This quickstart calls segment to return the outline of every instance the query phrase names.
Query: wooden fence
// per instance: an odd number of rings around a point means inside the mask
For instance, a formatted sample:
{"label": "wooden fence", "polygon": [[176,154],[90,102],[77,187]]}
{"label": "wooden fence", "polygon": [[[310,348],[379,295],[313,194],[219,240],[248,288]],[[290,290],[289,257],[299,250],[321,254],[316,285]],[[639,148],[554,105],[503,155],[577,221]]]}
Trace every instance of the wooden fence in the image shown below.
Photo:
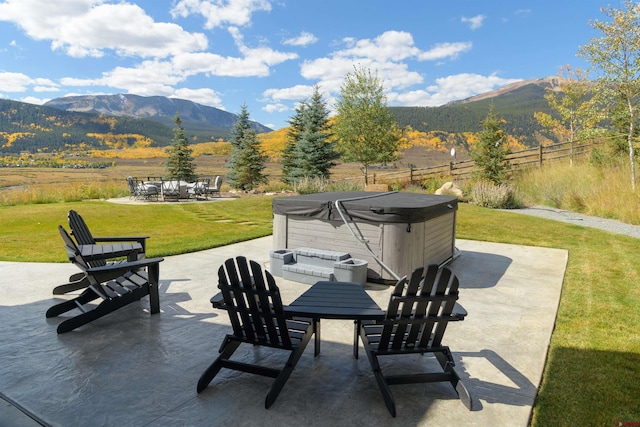
{"label": "wooden fence", "polygon": [[[373,183],[392,183],[399,182],[420,183],[430,178],[445,179],[457,182],[463,182],[472,178],[473,173],[476,169],[473,160],[464,161],[429,167],[401,169],[390,172],[379,173],[375,171],[372,175]],[[568,163],[571,150],[571,143],[567,142],[527,149],[511,153],[506,158],[513,170],[529,167],[541,167],[545,163],[565,158]],[[591,152],[596,142],[590,141],[582,144],[573,143],[573,160],[583,158]],[[364,176],[350,178],[354,180],[364,181]]]}

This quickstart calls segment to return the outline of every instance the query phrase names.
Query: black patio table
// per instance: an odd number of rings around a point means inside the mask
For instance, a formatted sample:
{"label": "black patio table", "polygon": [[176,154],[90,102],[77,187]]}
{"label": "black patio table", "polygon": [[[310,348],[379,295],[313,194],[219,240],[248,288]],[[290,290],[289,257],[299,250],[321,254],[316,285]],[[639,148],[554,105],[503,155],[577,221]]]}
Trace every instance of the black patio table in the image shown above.
{"label": "black patio table", "polygon": [[304,317],[313,319],[315,334],[315,355],[319,355],[321,338],[320,327],[320,318],[354,320],[355,324],[354,333],[354,356],[357,356],[358,334],[360,323],[364,320],[383,320],[386,314],[373,300],[363,288],[361,284],[349,282],[319,281],[313,285],[284,309],[287,315],[293,317]]}

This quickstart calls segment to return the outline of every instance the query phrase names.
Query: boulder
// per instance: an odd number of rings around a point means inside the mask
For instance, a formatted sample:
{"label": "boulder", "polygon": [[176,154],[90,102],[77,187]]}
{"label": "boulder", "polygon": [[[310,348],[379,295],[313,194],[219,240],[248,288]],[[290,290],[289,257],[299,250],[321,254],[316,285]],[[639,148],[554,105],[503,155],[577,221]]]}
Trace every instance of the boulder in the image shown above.
{"label": "boulder", "polygon": [[437,190],[435,192],[436,195],[449,195],[454,196],[458,198],[462,198],[463,197],[463,193],[461,189],[455,184],[452,182],[446,182]]}

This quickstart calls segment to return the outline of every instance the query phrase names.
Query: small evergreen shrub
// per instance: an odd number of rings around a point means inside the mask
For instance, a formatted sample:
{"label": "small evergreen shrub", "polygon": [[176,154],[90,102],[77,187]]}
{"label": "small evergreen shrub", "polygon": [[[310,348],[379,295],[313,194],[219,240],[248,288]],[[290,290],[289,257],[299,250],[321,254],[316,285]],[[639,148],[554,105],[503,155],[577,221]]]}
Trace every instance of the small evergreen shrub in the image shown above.
{"label": "small evergreen shrub", "polygon": [[479,206],[496,209],[514,209],[523,207],[523,204],[514,188],[506,184],[495,184],[486,180],[480,180],[473,185],[471,199],[473,203]]}

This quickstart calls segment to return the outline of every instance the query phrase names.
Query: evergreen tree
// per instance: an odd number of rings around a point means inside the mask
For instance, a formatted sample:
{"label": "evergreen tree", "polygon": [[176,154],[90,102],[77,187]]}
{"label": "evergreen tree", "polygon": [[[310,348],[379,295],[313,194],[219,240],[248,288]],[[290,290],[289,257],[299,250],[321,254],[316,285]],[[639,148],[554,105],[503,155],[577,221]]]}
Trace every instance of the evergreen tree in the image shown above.
{"label": "evergreen tree", "polygon": [[330,141],[329,120],[329,111],[317,85],[315,85],[311,100],[302,102],[296,110],[296,114],[290,122],[291,126],[288,135],[288,142],[283,155],[283,180],[290,184],[299,179],[307,177],[315,177],[328,178],[332,167],[336,165],[335,161],[339,156],[335,149],[335,143]]}
{"label": "evergreen tree", "polygon": [[166,175],[168,179],[178,180],[179,179],[189,182],[194,182],[197,178],[195,171],[195,166],[191,148],[189,148],[189,143],[184,133],[184,129],[178,113],[173,120],[176,126],[174,130],[174,135],[171,146],[166,149],[168,156],[166,167]]}
{"label": "evergreen tree", "polygon": [[263,173],[267,159],[262,150],[255,131],[251,126],[249,118],[249,113],[246,105],[242,105],[238,121],[233,126],[231,134],[231,154],[226,166],[230,169],[227,175],[227,181],[231,187],[243,190],[250,190],[255,188],[261,184],[267,183],[267,178]]}
{"label": "evergreen tree", "polygon": [[506,140],[506,136],[501,128],[502,120],[498,119],[494,110],[493,105],[491,105],[487,117],[481,122],[483,129],[479,135],[479,139],[473,150],[469,153],[471,158],[475,163],[477,170],[474,174],[476,178],[486,179],[498,185],[503,183],[507,180],[510,167],[506,157],[509,152]]}
{"label": "evergreen tree", "polygon": [[302,102],[295,108],[295,115],[288,121],[289,125],[286,138],[285,146],[282,153],[282,161],[283,165],[282,182],[289,184],[293,184],[294,179],[291,175],[295,167],[296,159],[296,149],[297,143],[303,130],[304,112],[306,108],[306,102]]}

